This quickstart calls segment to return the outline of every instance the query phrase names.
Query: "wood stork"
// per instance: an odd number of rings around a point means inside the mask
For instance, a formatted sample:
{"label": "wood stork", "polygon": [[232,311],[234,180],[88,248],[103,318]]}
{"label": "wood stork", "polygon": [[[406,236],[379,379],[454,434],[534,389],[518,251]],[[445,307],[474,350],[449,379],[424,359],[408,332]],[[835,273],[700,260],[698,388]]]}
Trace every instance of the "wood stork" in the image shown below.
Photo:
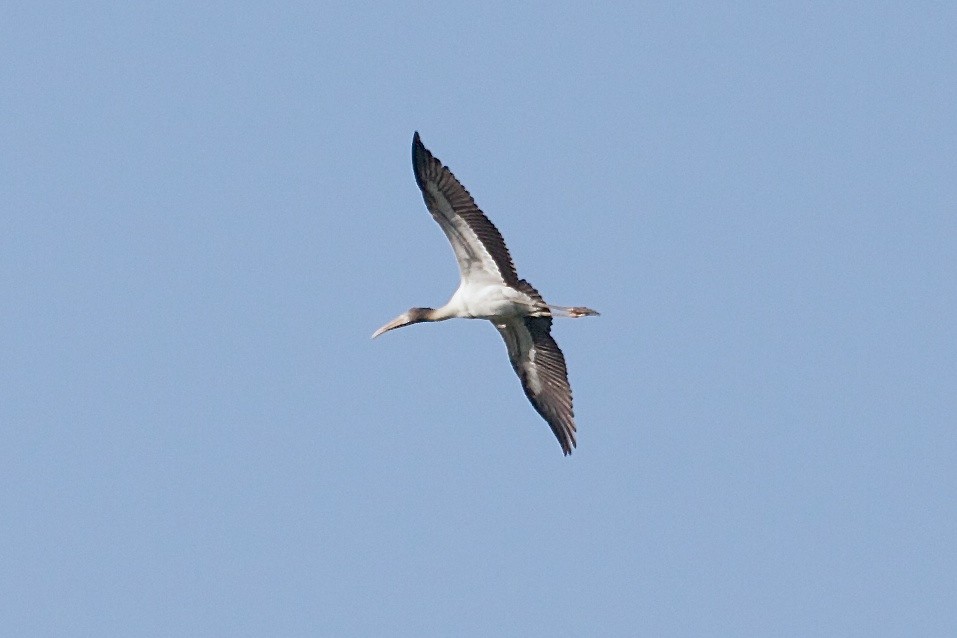
{"label": "wood stork", "polygon": [[553,316],[574,318],[600,314],[586,307],[566,307],[547,304],[532,285],[518,277],[509,252],[499,231],[477,206],[469,193],[448,168],[430,153],[416,132],[411,143],[414,175],[428,209],[451,243],[461,274],[461,283],[448,303],[440,308],[412,308],[375,331],[373,338],[393,329],[421,322],[432,322],[455,318],[488,319],[504,338],[511,363],[531,404],[550,426],[567,456],[577,444],[571,393],[564,356],[550,333]]}

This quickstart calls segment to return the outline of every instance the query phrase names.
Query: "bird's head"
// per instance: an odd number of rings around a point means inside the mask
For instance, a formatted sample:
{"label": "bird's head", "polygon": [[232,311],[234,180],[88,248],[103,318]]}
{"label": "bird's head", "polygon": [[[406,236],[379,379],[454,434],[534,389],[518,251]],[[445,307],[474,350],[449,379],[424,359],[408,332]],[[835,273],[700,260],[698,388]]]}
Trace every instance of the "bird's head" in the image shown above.
{"label": "bird's head", "polygon": [[430,320],[430,316],[433,311],[433,308],[411,308],[410,310],[400,315],[388,323],[379,328],[372,336],[373,339],[388,331],[416,323]]}

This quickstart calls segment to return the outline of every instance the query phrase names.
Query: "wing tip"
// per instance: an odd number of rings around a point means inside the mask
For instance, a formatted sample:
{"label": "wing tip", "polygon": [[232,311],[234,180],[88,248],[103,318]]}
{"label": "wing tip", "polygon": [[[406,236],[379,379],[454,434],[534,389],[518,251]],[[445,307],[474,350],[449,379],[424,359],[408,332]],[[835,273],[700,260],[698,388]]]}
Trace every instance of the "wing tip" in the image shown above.
{"label": "wing tip", "polygon": [[413,170],[416,182],[420,189],[424,192],[425,176],[433,157],[422,142],[418,131],[415,131],[413,136],[412,145],[412,158]]}
{"label": "wing tip", "polygon": [[572,453],[577,446],[577,441],[576,439],[574,426],[572,423],[572,430],[567,430],[555,431],[556,436],[558,439],[563,451],[563,455],[567,457],[572,454]]}

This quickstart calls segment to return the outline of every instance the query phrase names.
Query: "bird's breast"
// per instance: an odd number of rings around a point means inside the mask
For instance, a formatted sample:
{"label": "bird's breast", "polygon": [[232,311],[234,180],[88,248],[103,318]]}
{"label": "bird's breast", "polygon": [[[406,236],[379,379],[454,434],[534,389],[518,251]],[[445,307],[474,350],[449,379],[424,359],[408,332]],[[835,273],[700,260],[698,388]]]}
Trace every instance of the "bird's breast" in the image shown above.
{"label": "bird's breast", "polygon": [[456,292],[450,303],[454,303],[460,311],[460,316],[488,319],[503,318],[509,318],[528,315],[530,310],[529,302],[531,301],[527,296],[519,291],[507,286],[498,284],[463,284]]}

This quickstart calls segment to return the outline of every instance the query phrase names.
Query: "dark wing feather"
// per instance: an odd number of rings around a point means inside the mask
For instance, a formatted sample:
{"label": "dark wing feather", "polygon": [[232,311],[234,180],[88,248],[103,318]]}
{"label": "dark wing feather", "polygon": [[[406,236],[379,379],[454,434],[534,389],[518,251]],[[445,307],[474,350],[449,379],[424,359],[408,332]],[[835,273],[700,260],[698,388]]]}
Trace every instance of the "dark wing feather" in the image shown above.
{"label": "dark wing feather", "polygon": [[[572,392],[568,380],[566,363],[562,352],[550,333],[552,318],[548,316],[537,317],[525,316],[495,323],[506,344],[511,363],[521,382],[526,395],[537,412],[546,420],[559,442],[565,455],[570,454],[576,445],[576,429],[572,401]],[[540,296],[536,290],[522,279],[518,287],[539,300]]]}
{"label": "dark wing feather", "polygon": [[477,206],[469,193],[455,177],[452,172],[424,147],[417,131],[413,137],[412,155],[415,178],[429,211],[442,228],[453,247],[463,278],[469,277],[473,278],[484,277],[496,279],[510,285],[517,285],[518,279],[511,257],[500,232]]}

